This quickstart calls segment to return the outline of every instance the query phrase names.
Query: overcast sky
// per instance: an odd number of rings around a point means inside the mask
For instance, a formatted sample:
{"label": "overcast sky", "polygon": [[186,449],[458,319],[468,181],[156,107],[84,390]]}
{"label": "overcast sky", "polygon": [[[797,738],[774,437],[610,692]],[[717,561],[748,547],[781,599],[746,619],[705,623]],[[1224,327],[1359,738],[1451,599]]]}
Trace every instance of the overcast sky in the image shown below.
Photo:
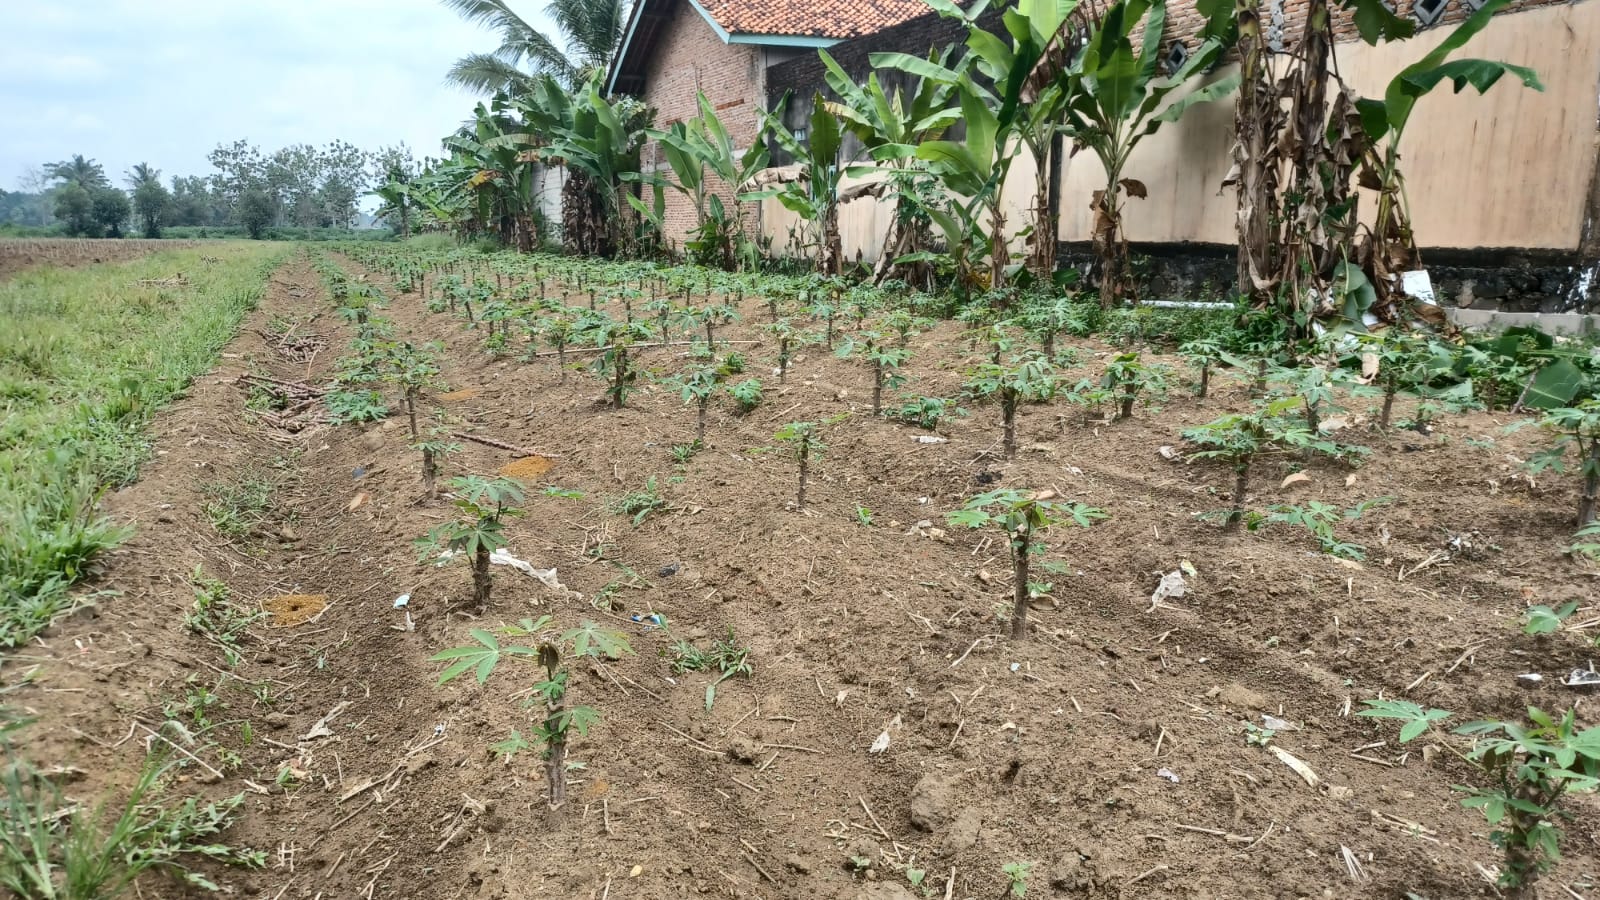
{"label": "overcast sky", "polygon": [[[0,187],[14,189],[27,168],[80,153],[101,162],[115,183],[136,162],[147,161],[168,175],[210,173],[206,155],[217,144],[245,138],[267,151],[293,143],[321,144],[339,138],[368,150],[405,141],[416,156],[439,155],[438,140],[469,116],[476,98],[441,81],[452,60],[468,52],[490,50],[499,43],[493,33],[467,24],[436,0],[0,0]],[[521,15],[550,34],[542,0],[513,0]]]}

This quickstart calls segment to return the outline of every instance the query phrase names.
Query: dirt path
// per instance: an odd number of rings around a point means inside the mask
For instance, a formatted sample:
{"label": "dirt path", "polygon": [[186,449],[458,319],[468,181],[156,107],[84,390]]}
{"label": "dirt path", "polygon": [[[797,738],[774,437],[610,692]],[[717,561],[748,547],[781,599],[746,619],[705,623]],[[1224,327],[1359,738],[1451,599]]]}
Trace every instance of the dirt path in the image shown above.
{"label": "dirt path", "polygon": [[[133,540],[111,553],[101,588],[119,593],[53,630],[39,654],[48,713],[28,751],[37,758],[63,760],[106,777],[89,779],[85,792],[128,781],[141,760],[134,750],[165,719],[177,719],[222,752],[204,752],[209,765],[227,769],[226,784],[202,789],[218,796],[249,790],[248,817],[229,839],[286,855],[274,862],[308,864],[314,851],[333,849],[322,864],[353,848],[325,828],[345,812],[334,803],[341,790],[389,769],[394,760],[369,755],[362,739],[297,741],[323,713],[348,700],[335,729],[357,727],[422,743],[433,731],[402,705],[407,694],[430,677],[416,662],[425,652],[395,653],[396,647],[417,635],[391,632],[357,602],[375,592],[387,592],[387,578],[361,570],[366,528],[346,531],[348,494],[359,481],[345,461],[362,454],[363,434],[320,427],[294,436],[264,427],[244,406],[245,393],[234,381],[243,371],[312,384],[326,379],[349,334],[335,319],[313,272],[298,259],[275,274],[260,309],[250,317],[216,370],[196,383],[189,397],[161,415],[155,456],[137,483],[107,500],[109,514],[138,528]],[[327,594],[334,603],[318,620],[292,629],[275,629],[271,619],[251,627],[238,667],[229,667],[219,649],[184,626],[196,599],[191,580],[196,572],[223,582],[238,605],[252,611],[273,596]],[[275,482],[265,521],[235,542],[218,534],[204,509],[220,487],[251,481]],[[318,333],[327,343],[310,364],[282,359],[260,335],[273,319],[300,320],[299,334]],[[218,873],[252,893],[283,888],[289,879],[276,870],[255,874]],[[197,766],[181,781],[216,781]],[[370,875],[338,895],[354,896]],[[353,883],[367,861],[347,872]]]}
{"label": "dirt path", "polygon": [[[128,771],[130,716],[156,723],[164,700],[219,681],[223,660],[183,626],[197,564],[250,605],[279,594],[328,594],[333,604],[316,620],[290,629],[255,628],[215,720],[251,720],[257,740],[245,745],[234,723],[210,735],[242,757],[216,794],[260,786],[233,838],[274,852],[268,872],[220,875],[264,897],[903,897],[858,891],[921,870],[934,896],[997,898],[1006,888],[1005,863],[1032,862],[1028,897],[1464,897],[1484,889],[1474,864],[1493,862],[1482,821],[1449,791],[1470,774],[1344,711],[1380,691],[1473,716],[1516,716],[1529,701],[1553,708],[1571,701],[1556,688],[1517,689],[1515,673],[1582,664],[1580,640],[1523,638],[1514,627],[1527,591],[1547,604],[1586,596],[1593,583],[1556,556],[1565,486],[1532,493],[1507,477],[1506,454],[1527,452],[1515,437],[1485,449],[1463,439],[1497,434],[1488,416],[1453,417],[1433,440],[1409,434],[1373,439],[1379,457],[1356,473],[1317,465],[1310,496],[1346,506],[1384,494],[1399,501],[1349,528],[1372,554],[1365,566],[1340,565],[1287,528],[1229,540],[1191,514],[1220,506],[1225,473],[1167,462],[1155,450],[1240,399],[1231,385],[1205,404],[1183,397],[1114,427],[1065,426],[1041,408],[1024,412],[1022,455],[1012,464],[977,457],[997,439],[994,410],[977,408],[925,445],[916,430],[858,414],[828,428],[812,517],[787,510],[794,470],[771,436],[786,420],[826,418],[860,405],[864,370],[814,350],[778,388],[752,413],[715,412],[708,449],[676,468],[666,449],[693,436],[693,419],[666,390],[643,389],[624,410],[599,409],[594,377],[486,356],[480,335],[384,286],[398,335],[445,342],[445,414],[454,427],[556,454],[509,533],[512,550],[608,608],[564,597],[499,567],[489,614],[470,618],[466,569],[419,567],[410,543],[450,511],[423,498],[401,416],[376,425],[273,432],[247,412],[233,377],[246,369],[313,383],[328,376],[348,337],[304,262],[288,266],[221,366],[161,421],[158,459],[109,508],[142,528],[111,560],[99,618],[65,622],[38,653],[45,675],[30,702],[50,706],[39,747],[93,772]],[[431,653],[466,641],[465,630],[549,611],[564,626],[603,617],[628,630],[636,657],[575,672],[573,694],[603,718],[575,747],[573,802],[550,812],[532,753],[501,763],[486,748],[529,722],[519,706],[532,676],[435,689]],[[993,615],[1008,593],[1004,547],[942,525],[943,513],[997,478],[1002,486],[1052,487],[1112,514],[1095,528],[1052,531],[1055,607],[1036,610],[1033,639],[1012,645]],[[677,636],[706,642],[731,631],[752,649],[755,677],[726,682],[708,713],[704,675],[671,676],[668,637],[627,617],[664,612]],[[202,510],[202,486],[252,470],[283,477],[269,524],[238,545],[218,537]],[[913,342],[920,393],[953,395],[967,348],[948,323]],[[309,367],[277,358],[252,327],[309,314],[329,343]],[[1315,789],[1242,733],[1266,713],[1294,723],[1274,739],[1322,776]],[[1560,879],[1597,868],[1593,800],[1581,800]],[[635,527],[605,505],[653,476],[672,508]],[[1187,559],[1200,571],[1186,599],[1149,611],[1155,581]],[[513,456],[468,444],[446,469],[492,475]],[[1433,561],[1448,532],[1479,534],[1484,552]],[[762,303],[751,299],[727,336],[754,340]],[[645,357],[662,374],[683,364],[671,350]],[[1340,847],[1356,853],[1370,882],[1348,875]],[[1279,473],[1261,474],[1262,503],[1277,501]],[[542,494],[545,484],[584,493],[580,500]],[[326,736],[304,738],[333,709]],[[1099,371],[1088,344],[1082,375]]]}

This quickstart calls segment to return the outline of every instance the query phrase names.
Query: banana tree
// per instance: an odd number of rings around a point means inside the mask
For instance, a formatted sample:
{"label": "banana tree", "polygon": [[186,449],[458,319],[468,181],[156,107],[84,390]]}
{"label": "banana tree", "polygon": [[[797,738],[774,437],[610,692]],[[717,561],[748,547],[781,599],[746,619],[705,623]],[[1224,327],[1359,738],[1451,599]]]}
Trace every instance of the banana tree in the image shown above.
{"label": "banana tree", "polygon": [[651,202],[647,203],[644,199],[631,192],[624,191],[623,196],[639,215],[643,228],[639,250],[642,257],[647,259],[667,257],[669,250],[665,242],[665,186],[662,180],[641,178],[641,182],[651,190]]}
{"label": "banana tree", "polygon": [[[880,283],[893,275],[902,257],[924,251],[930,219],[919,196],[932,175],[913,157],[915,145],[940,138],[960,117],[960,111],[950,103],[955,90],[952,83],[932,78],[919,79],[913,91],[896,88],[891,96],[883,87],[875,71],[869,74],[865,86],[859,84],[825,51],[819,51],[828,85],[840,99],[826,103],[827,110],[838,118],[844,130],[856,137],[867,157],[888,168],[887,176],[864,187],[859,194],[880,197],[887,191],[894,196],[894,212],[873,279]],[[948,67],[953,47],[930,51],[928,62],[942,68]],[[846,174],[857,175],[857,168],[849,168]]]}
{"label": "banana tree", "polygon": [[1542,91],[1543,87],[1533,69],[1497,61],[1471,58],[1447,61],[1448,57],[1487,26],[1495,13],[1507,6],[1510,0],[1491,0],[1457,27],[1437,47],[1394,77],[1387,85],[1382,99],[1365,98],[1355,101],[1362,129],[1371,142],[1361,162],[1360,185],[1378,192],[1376,219],[1364,245],[1357,248],[1357,256],[1365,261],[1370,281],[1379,293],[1375,313],[1386,322],[1400,319],[1397,303],[1404,295],[1398,284],[1399,273],[1419,267],[1420,261],[1399,166],[1399,146],[1417,101],[1447,79],[1457,94],[1469,86],[1483,94],[1506,74],[1514,75],[1526,87]]}
{"label": "banana tree", "polygon": [[384,183],[368,192],[379,199],[382,204],[375,214],[378,219],[397,218],[400,226],[400,238],[404,240],[410,236],[411,212],[414,202],[412,198],[412,181],[398,166],[387,171]]}
{"label": "banana tree", "polygon": [[713,190],[712,177],[735,191],[768,166],[771,156],[764,139],[759,134],[743,154],[737,153],[729,133],[704,94],[698,94],[699,117],[674,124],[667,132],[651,131],[648,135],[659,142],[676,182],[666,181],[666,185],[694,199],[696,218],[695,235],[685,244],[695,262],[714,263],[727,270],[749,268],[758,261],[757,247],[746,232],[743,199],[735,193],[731,213],[721,196]]}
{"label": "banana tree", "polygon": [[1034,195],[1033,220],[1030,224],[1030,248],[1028,267],[1040,284],[1049,284],[1054,276],[1058,231],[1055,217],[1051,214],[1050,185],[1052,168],[1057,164],[1055,152],[1066,95],[1058,82],[1043,87],[1024,109],[1015,126],[1018,138],[1036,161]]}
{"label": "banana tree", "polygon": [[806,141],[799,139],[781,120],[789,99],[788,94],[777,104],[777,111],[765,114],[764,123],[774,141],[796,161],[792,177],[781,174],[773,177],[785,178],[780,184],[746,194],[745,199],[775,198],[786,208],[800,217],[811,232],[807,245],[816,248],[817,270],[828,275],[840,275],[843,265],[842,239],[838,222],[840,187],[845,171],[840,159],[843,134],[839,121],[828,109],[819,91],[814,97]]}
{"label": "banana tree", "polygon": [[563,192],[563,236],[570,249],[585,255],[612,256],[632,243],[631,217],[624,214],[630,206],[621,199],[631,191],[630,182],[639,180],[640,156],[649,111],[624,97],[613,104],[601,96],[597,80],[591,80],[577,94],[568,94],[552,76],[545,75],[534,86],[533,90],[511,101],[524,119],[526,132],[504,136],[498,144],[522,149],[527,158],[565,166],[568,176]]}
{"label": "banana tree", "polygon": [[496,228],[503,242],[525,252],[531,251],[534,243],[531,213],[534,189],[534,160],[525,157],[513,141],[508,141],[522,125],[503,114],[503,101],[497,97],[493,110],[480,102],[475,108],[474,121],[443,141],[444,147],[451,152],[458,167],[471,173],[459,187],[474,197],[477,222],[483,227]]}
{"label": "banana tree", "polygon": [[1283,333],[1293,341],[1311,335],[1313,317],[1336,315],[1357,331],[1376,294],[1365,276],[1348,260],[1356,232],[1357,193],[1353,180],[1365,145],[1354,91],[1338,77],[1334,4],[1344,7],[1361,40],[1370,45],[1409,38],[1415,33],[1415,19],[1396,15],[1387,0],[1308,0],[1294,54],[1273,52],[1268,37],[1263,0],[1239,0],[1235,8],[1241,79],[1236,101],[1233,165],[1222,186],[1236,188],[1237,276],[1238,290],[1258,309],[1273,309],[1294,326]]}
{"label": "banana tree", "polygon": [[[1000,189],[1022,148],[1046,145],[1059,124],[1052,105],[1037,109],[1038,87],[1034,82],[1035,69],[1057,52],[1061,35],[1074,33],[1068,23],[1078,6],[1078,0],[1019,0],[1002,14],[1006,36],[993,34],[976,23],[989,4],[983,0],[963,9],[950,0],[927,0],[943,16],[962,20],[967,28],[966,52],[955,68],[908,54],[872,54],[873,66],[891,66],[917,77],[951,85],[967,132],[966,141],[926,140],[919,142],[914,151],[958,198],[951,204],[961,212],[934,218],[952,248],[953,228],[976,223],[979,208],[986,214],[988,234],[962,236],[964,242],[980,237],[989,257],[988,274],[991,288],[1004,286],[1010,261]],[[1042,169],[1049,163],[1040,159]]]}
{"label": "banana tree", "polygon": [[478,169],[454,158],[429,162],[420,174],[411,181],[409,193],[412,210],[418,218],[417,230],[442,229],[466,230],[475,220],[476,203],[467,201],[465,184]]}
{"label": "banana tree", "polygon": [[[1101,302],[1105,307],[1132,295],[1127,242],[1122,225],[1122,195],[1142,198],[1148,195],[1144,184],[1123,174],[1137,144],[1167,123],[1177,121],[1191,106],[1224,97],[1239,84],[1237,72],[1180,95],[1196,77],[1210,70],[1232,45],[1236,33],[1230,7],[1222,0],[1204,0],[1196,6],[1205,19],[1197,47],[1178,69],[1165,78],[1157,75],[1166,16],[1166,0],[1123,0],[1108,9],[1073,62],[1058,76],[1065,96],[1065,135],[1096,156],[1106,172],[1106,187],[1093,193],[1090,207],[1094,215],[1091,243],[1099,261]],[[1137,51],[1133,43],[1134,35],[1142,37]]]}

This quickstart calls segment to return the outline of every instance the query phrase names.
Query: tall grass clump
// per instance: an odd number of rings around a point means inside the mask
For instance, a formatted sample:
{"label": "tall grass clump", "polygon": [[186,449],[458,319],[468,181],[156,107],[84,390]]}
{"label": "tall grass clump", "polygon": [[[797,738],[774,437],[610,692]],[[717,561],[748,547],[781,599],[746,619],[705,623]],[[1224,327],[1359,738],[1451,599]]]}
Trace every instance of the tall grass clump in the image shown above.
{"label": "tall grass clump", "polygon": [[138,778],[119,802],[106,799],[91,807],[65,799],[59,786],[19,753],[12,740],[28,724],[0,706],[0,889],[21,900],[110,900],[128,895],[136,879],[148,872],[162,872],[192,886],[215,892],[220,887],[190,865],[199,859],[256,869],[265,866],[265,853],[223,844],[217,837],[233,823],[244,794],[207,804],[192,797],[168,804],[161,795],[178,764],[154,754],[147,758]]}
{"label": "tall grass clump", "polygon": [[[0,282],[0,470],[0,647],[14,647],[28,640],[70,606],[69,588],[85,574],[95,554],[122,539],[126,533],[96,512],[102,492],[133,481],[150,448],[144,429],[157,410],[186,390],[192,379],[210,368],[246,313],[258,303],[270,273],[287,251],[282,245],[236,245],[161,252],[136,261],[71,270],[44,268]],[[220,262],[202,264],[201,255],[220,256]]]}

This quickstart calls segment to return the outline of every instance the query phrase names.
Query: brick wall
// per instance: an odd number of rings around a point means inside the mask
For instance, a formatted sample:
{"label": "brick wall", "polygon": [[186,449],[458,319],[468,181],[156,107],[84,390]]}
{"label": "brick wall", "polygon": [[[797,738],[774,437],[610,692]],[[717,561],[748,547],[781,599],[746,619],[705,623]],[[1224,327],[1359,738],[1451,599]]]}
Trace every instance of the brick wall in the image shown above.
{"label": "brick wall", "polygon": [[[873,70],[868,55],[877,52],[903,52],[925,57],[931,49],[965,41],[966,30],[960,22],[931,12],[887,29],[837,44],[828,51],[845,71],[862,83]],[[773,67],[767,73],[767,95],[769,103],[773,103],[787,91],[810,97],[817,89],[829,94],[825,81],[825,67],[816,53],[809,53]],[[988,30],[998,33],[1004,31],[998,4],[980,19],[980,24]],[[880,80],[886,76],[879,71]]]}
{"label": "brick wall", "polygon": [[[932,48],[964,42],[965,28],[957,21],[931,13],[890,28],[834,45],[828,52],[859,82],[864,82],[871,69],[869,53],[895,51],[924,55]],[[810,54],[769,68],[766,77],[766,98],[771,107],[787,92],[793,92],[796,101],[808,101],[818,89],[832,99],[825,81],[825,69],[816,54]],[[1203,20],[1193,0],[1168,0],[1166,29],[1166,40],[1183,39],[1192,47]],[[1310,0],[1278,0],[1276,9],[1281,10],[1284,45],[1291,47],[1298,42]],[[1472,11],[1463,0],[1446,0],[1446,9],[1434,23],[1418,30],[1448,27],[1466,18]],[[1339,41],[1358,39],[1351,13],[1339,7],[1338,0],[1329,0],[1333,9],[1336,35]],[[1001,13],[1008,4],[998,1],[978,22],[985,29],[1005,37]],[[1501,15],[1571,0],[1515,0]],[[1416,0],[1395,0],[1399,16],[1413,17]],[[1273,0],[1261,0],[1264,18],[1270,18],[1274,8]],[[791,126],[803,125],[803,115],[785,116]],[[798,104],[809,115],[809,102]]]}
{"label": "brick wall", "polygon": [[[1310,0],[1261,0],[1263,24],[1270,30],[1274,25],[1281,25],[1282,45],[1291,49],[1299,42]],[[1195,45],[1194,37],[1200,30],[1203,19],[1192,0],[1169,0],[1165,33],[1166,47],[1174,40],[1184,40],[1192,49]],[[1474,10],[1462,0],[1443,0],[1446,8],[1430,25],[1422,25],[1416,17],[1417,0],[1393,0],[1397,15],[1418,22],[1418,33],[1427,30],[1451,27],[1469,16]],[[1340,8],[1337,0],[1330,0],[1336,41],[1350,41],[1359,39],[1351,11]],[[1513,0],[1509,7],[1499,14],[1503,15],[1569,0]],[[1425,8],[1436,8],[1431,0],[1424,0]]]}
{"label": "brick wall", "polygon": [[[697,96],[702,91],[714,107],[738,150],[749,146],[758,130],[762,104],[762,53],[757,46],[724,43],[690,3],[679,3],[671,21],[665,27],[646,72],[644,101],[657,110],[657,128],[667,130],[672,124],[698,117]],[[676,191],[667,190],[665,231],[667,240],[681,247],[686,233],[695,226],[694,200]],[[645,146],[641,163],[647,171],[656,166],[670,178],[670,169],[655,143]],[[733,188],[714,180],[712,188],[731,209]],[[754,203],[746,209],[752,234],[758,234]]]}
{"label": "brick wall", "polygon": [[[896,70],[873,69],[869,54],[880,52],[902,52],[924,57],[933,49],[964,43],[967,32],[962,22],[931,12],[889,28],[837,44],[826,52],[858,83],[864,84],[869,74],[876,71],[886,93],[892,97],[897,88],[912,92],[915,79]],[[826,68],[816,52],[808,52],[796,58],[771,67],[766,72],[766,96],[768,107],[775,109],[786,93],[791,95],[782,117],[791,130],[805,127],[811,115],[816,93],[820,91],[826,99],[837,100],[837,96],[826,84]],[[980,26],[996,34],[1004,34],[1002,13],[1007,4],[999,2],[978,19]],[[860,157],[860,145],[853,136],[846,135],[843,151],[846,160]],[[959,123],[945,135],[951,140],[961,140],[965,133]],[[790,161],[774,147],[774,166]]]}

